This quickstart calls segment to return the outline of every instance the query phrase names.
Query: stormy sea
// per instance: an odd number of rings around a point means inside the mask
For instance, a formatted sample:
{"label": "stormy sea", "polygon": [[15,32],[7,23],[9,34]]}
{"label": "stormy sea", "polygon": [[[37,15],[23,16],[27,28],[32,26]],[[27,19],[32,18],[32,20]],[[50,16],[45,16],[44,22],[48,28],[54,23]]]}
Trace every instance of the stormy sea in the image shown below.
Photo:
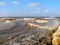
{"label": "stormy sea", "polygon": [[47,18],[43,17],[45,18],[0,18],[0,45],[52,45],[52,39],[53,39],[52,35],[55,33],[59,26],[60,22],[59,23],[60,19],[60,18]]}

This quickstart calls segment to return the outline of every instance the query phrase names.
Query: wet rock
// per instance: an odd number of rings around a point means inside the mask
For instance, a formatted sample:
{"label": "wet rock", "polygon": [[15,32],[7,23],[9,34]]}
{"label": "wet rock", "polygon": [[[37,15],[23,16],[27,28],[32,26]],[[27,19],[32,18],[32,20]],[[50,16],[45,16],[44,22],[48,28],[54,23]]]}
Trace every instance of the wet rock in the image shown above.
{"label": "wet rock", "polygon": [[60,25],[57,30],[52,36],[53,37],[52,42],[53,45],[60,45]]}

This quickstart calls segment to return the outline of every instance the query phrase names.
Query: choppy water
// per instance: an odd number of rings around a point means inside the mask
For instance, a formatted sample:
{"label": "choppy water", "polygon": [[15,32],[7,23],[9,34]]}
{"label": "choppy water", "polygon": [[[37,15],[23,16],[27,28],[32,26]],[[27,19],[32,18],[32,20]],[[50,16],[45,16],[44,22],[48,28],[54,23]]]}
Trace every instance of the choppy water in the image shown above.
{"label": "choppy water", "polygon": [[[5,42],[2,44],[0,45],[47,45],[48,42],[50,45],[51,41],[51,37],[50,37],[53,32],[49,30],[45,29],[38,28],[30,27],[27,26],[27,27],[19,24],[23,24],[19,21],[18,25],[19,23],[18,28],[19,26],[22,27],[22,29],[20,28],[13,29],[15,30],[13,31],[17,30],[17,32],[13,32],[15,33],[11,36],[15,37],[13,36],[15,35],[16,38],[13,39]],[[59,23],[57,20],[48,20],[50,21],[46,24],[47,26],[52,28],[53,29],[58,28],[56,27],[60,24]],[[36,23],[34,22],[34,24],[38,24]],[[9,32],[8,30],[6,33]],[[40,25],[39,23],[38,25]],[[44,23],[44,25],[45,25],[45,24]],[[17,35],[19,36],[16,36]]]}

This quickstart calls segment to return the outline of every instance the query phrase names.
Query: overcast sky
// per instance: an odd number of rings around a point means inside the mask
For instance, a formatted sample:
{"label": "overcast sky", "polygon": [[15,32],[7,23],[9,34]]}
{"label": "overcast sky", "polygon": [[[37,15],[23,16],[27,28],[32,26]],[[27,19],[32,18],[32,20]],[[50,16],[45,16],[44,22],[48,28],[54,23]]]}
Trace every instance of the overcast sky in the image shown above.
{"label": "overcast sky", "polygon": [[3,17],[8,16],[21,16],[19,17],[26,16],[38,16],[36,17],[43,16],[60,16],[60,0],[0,0],[0,16],[5,16]]}

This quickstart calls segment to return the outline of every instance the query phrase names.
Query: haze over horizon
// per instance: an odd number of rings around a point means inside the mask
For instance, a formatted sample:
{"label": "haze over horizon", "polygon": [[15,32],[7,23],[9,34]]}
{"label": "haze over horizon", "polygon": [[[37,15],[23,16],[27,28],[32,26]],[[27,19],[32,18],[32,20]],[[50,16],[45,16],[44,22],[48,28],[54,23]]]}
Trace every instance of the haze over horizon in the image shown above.
{"label": "haze over horizon", "polygon": [[51,16],[55,17],[55,16],[59,17],[60,15],[60,0],[0,0],[0,17],[7,17],[12,16],[10,17],[15,16],[16,18],[16,16],[20,17],[18,16],[23,17],[27,17],[25,16],[29,17],[33,17],[36,16],[34,17],[38,16],[36,17],[43,16]]}

